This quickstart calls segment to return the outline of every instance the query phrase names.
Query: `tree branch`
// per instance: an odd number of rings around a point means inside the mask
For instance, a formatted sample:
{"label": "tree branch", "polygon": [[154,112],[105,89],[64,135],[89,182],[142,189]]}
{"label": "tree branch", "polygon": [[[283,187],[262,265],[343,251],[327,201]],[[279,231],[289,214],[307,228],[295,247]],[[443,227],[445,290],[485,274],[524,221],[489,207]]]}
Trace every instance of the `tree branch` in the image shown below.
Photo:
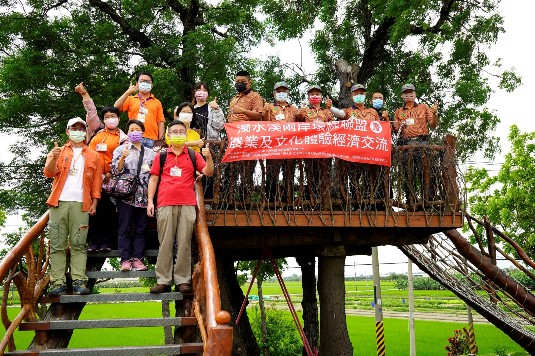
{"label": "tree branch", "polygon": [[427,33],[433,33],[435,34],[440,32],[442,26],[446,21],[449,17],[453,4],[458,0],[444,0],[441,7],[439,19],[437,21],[434,25],[426,29],[420,26],[411,25],[410,33],[415,35]]}
{"label": "tree branch", "polygon": [[363,55],[361,67],[357,75],[357,83],[365,83],[370,77],[375,67],[380,61],[382,56],[385,52],[384,48],[389,41],[389,33],[390,29],[395,23],[396,19],[392,17],[385,19],[377,28],[366,47]]}

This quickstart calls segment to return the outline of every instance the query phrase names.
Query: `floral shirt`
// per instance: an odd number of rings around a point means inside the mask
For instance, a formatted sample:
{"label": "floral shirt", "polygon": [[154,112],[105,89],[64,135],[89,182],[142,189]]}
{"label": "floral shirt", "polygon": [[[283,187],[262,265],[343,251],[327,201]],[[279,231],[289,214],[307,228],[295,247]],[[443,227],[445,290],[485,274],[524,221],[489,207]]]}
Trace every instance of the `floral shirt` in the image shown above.
{"label": "floral shirt", "polygon": [[[131,173],[136,174],[137,172],[137,168],[141,152],[133,144],[128,142],[116,148],[113,153],[113,157],[111,165],[111,171],[113,175],[117,175],[127,170]],[[124,203],[137,207],[146,208],[148,201],[147,193],[148,187],[148,183],[150,176],[149,172],[156,154],[152,149],[145,148],[144,151],[143,161],[141,167],[141,172],[139,175],[140,184],[139,184],[135,193],[132,197],[123,200]],[[129,145],[130,153],[126,158],[124,162],[122,171],[118,171],[118,165],[121,156],[127,145]]]}

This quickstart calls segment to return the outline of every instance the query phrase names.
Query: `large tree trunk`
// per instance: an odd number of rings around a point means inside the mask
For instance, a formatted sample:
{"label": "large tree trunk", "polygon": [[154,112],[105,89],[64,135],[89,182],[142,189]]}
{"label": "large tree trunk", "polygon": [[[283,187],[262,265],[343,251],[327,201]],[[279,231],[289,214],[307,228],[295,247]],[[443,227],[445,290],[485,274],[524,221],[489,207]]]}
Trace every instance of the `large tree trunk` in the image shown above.
{"label": "large tree trunk", "polygon": [[[305,335],[312,349],[313,350],[318,347],[319,335],[318,307],[316,293],[315,256],[308,256],[306,257],[297,257],[295,261],[300,265],[302,274],[302,280],[303,298],[301,303],[303,316]],[[303,349],[303,356],[307,355],[304,347]]]}
{"label": "large tree trunk", "polygon": [[340,82],[339,103],[338,104],[339,108],[344,108],[351,107],[353,104],[351,93],[351,88],[355,83],[356,85],[357,75],[360,69],[357,65],[351,64],[346,61],[342,59],[338,59],[335,63],[335,70],[338,78]]}
{"label": "large tree trunk", "polygon": [[259,304],[261,319],[261,329],[262,351],[265,356],[270,356],[269,348],[267,344],[267,326],[265,306],[264,304],[263,295],[262,285],[263,281],[261,278],[257,278],[258,295],[259,299]]}
{"label": "large tree trunk", "polygon": [[230,311],[231,316],[231,320],[230,324],[233,328],[233,342],[232,355],[259,355],[260,351],[250,325],[249,318],[245,309],[237,326],[236,321],[242,303],[245,297],[240,287],[236,277],[232,260],[217,254],[217,268],[220,291],[221,303],[222,310]]}
{"label": "large tree trunk", "polygon": [[345,256],[319,256],[319,266],[318,287],[320,302],[320,356],[326,356],[337,355],[341,356],[348,355],[353,355],[353,349],[349,338],[346,321],[345,306],[345,295],[344,270]]}

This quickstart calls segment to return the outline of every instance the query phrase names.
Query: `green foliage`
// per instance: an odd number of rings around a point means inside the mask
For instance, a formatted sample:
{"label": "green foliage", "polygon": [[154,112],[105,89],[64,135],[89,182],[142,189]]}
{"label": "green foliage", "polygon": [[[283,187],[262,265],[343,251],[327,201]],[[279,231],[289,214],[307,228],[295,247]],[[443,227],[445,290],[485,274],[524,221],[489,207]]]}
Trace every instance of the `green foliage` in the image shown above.
{"label": "green foliage", "polygon": [[[267,344],[270,354],[275,355],[301,355],[302,351],[302,343],[297,330],[293,321],[288,313],[278,309],[272,308],[266,308],[266,315],[267,337]],[[260,311],[258,307],[254,307],[248,311],[251,322],[251,326],[260,348],[264,346],[261,342],[261,322]]]}
{"label": "green foliage", "polygon": [[[497,227],[518,243],[532,259],[535,255],[535,231],[533,221],[533,211],[535,211],[535,196],[534,192],[535,182],[535,133],[521,133],[517,126],[513,125],[510,129],[509,140],[511,144],[511,152],[505,156],[505,160],[497,175],[492,176],[484,169],[470,167],[465,177],[469,196],[468,201],[471,214],[475,216],[487,216],[493,225]],[[516,251],[510,245],[506,244],[505,251],[516,255]],[[478,233],[483,237],[483,227],[477,226]],[[499,237],[495,236],[497,242],[502,241]]]}
{"label": "green foliage", "polygon": [[[256,276],[256,280],[265,281],[274,276],[275,276],[275,271],[270,261],[266,259],[264,259],[261,264]],[[256,268],[258,261],[239,261],[237,264],[237,269],[240,271],[246,271],[248,276],[252,278],[254,272]],[[275,262],[278,268],[281,273],[287,265],[286,259],[276,259]]]}

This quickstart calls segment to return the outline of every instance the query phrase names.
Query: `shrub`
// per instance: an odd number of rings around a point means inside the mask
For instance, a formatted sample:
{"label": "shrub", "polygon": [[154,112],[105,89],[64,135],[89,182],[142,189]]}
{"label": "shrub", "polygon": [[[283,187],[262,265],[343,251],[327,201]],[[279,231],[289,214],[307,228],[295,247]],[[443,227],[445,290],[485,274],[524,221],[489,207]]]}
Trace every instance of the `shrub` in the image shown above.
{"label": "shrub", "polygon": [[[448,339],[449,345],[445,346],[445,349],[448,351],[447,356],[457,356],[469,354],[470,350],[469,338],[469,334],[466,328],[461,329],[463,330],[454,330],[454,336]],[[477,346],[475,351],[476,355],[478,353]]]}
{"label": "shrub", "polygon": [[[267,345],[271,355],[279,355],[298,356],[302,354],[302,342],[294,323],[290,316],[282,310],[275,309],[273,306],[266,309],[267,337]],[[251,326],[260,348],[262,348],[261,325],[260,309],[257,307],[253,307],[248,312],[251,322]]]}

